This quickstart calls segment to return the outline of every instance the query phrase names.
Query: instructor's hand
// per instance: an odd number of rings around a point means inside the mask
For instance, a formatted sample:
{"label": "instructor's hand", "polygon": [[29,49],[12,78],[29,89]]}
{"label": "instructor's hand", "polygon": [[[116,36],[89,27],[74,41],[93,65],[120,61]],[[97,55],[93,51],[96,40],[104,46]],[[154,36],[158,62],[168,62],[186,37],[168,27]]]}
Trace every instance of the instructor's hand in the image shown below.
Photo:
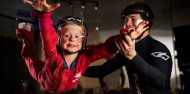
{"label": "instructor's hand", "polygon": [[121,37],[116,40],[116,45],[121,54],[125,56],[127,59],[131,60],[137,53],[135,49],[135,40],[131,40],[130,36],[126,35],[125,34],[124,38]]}

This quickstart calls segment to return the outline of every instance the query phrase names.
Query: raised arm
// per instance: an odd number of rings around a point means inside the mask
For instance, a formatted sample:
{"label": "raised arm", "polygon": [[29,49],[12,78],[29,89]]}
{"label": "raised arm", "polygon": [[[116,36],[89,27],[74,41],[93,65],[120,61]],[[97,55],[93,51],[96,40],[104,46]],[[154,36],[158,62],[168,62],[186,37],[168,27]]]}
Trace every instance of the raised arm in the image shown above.
{"label": "raised arm", "polygon": [[49,58],[53,56],[48,51],[56,50],[57,39],[57,35],[55,30],[53,26],[53,22],[51,18],[51,16],[55,9],[57,9],[60,5],[59,3],[55,4],[49,4],[45,1],[47,0],[23,0],[23,2],[30,5],[30,6],[34,8],[34,11],[32,12],[32,16],[37,19],[39,20],[40,36],[41,34],[42,41],[42,45],[45,51],[46,58]]}
{"label": "raised arm", "polygon": [[52,59],[49,59],[49,57],[54,58],[55,61],[56,51],[57,36],[55,31],[53,27],[52,21],[50,17],[52,14],[53,10],[57,8],[60,5],[50,5],[46,3],[46,0],[38,0],[34,1],[28,0],[22,0],[26,3],[32,6],[35,10],[32,14],[32,16],[38,19],[40,24],[40,31],[44,49],[46,54],[46,60],[44,61],[40,60],[37,55],[35,49],[34,44],[32,40],[32,36],[30,31],[25,28],[19,28],[16,30],[16,34],[23,45],[22,52],[23,59],[24,59],[30,73],[33,78],[35,79],[47,89],[47,90],[54,91],[58,88],[57,87],[59,84],[60,77],[59,76],[55,76],[55,73],[58,73],[59,71],[54,69],[56,68],[52,66],[59,66],[55,64],[57,63],[53,63]]}

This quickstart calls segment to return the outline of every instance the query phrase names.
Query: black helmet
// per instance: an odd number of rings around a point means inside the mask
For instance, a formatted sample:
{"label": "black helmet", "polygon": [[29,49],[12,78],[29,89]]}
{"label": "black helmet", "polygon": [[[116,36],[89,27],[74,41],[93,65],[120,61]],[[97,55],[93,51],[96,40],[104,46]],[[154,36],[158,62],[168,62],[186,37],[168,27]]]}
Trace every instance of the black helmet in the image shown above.
{"label": "black helmet", "polygon": [[84,29],[84,36],[86,37],[84,37],[81,50],[77,51],[78,52],[84,51],[86,48],[87,38],[86,38],[88,34],[87,26],[86,25],[83,21],[83,20],[78,17],[68,16],[65,17],[60,20],[59,21],[57,25],[56,26],[56,30],[59,36],[58,38],[58,42],[57,47],[59,52],[60,50],[61,54],[62,52],[66,52],[71,54],[73,54],[69,52],[64,50],[61,46],[61,41],[60,34],[63,32],[60,32],[61,28],[65,26],[71,22],[78,25],[83,27]]}
{"label": "black helmet", "polygon": [[154,17],[153,11],[152,10],[150,6],[143,2],[136,2],[131,4],[127,6],[126,6],[122,12],[121,17],[122,15],[122,19],[124,19],[127,15],[132,14],[140,14],[141,18],[144,20],[149,21],[149,25],[150,29],[153,24],[153,21],[152,21]]}

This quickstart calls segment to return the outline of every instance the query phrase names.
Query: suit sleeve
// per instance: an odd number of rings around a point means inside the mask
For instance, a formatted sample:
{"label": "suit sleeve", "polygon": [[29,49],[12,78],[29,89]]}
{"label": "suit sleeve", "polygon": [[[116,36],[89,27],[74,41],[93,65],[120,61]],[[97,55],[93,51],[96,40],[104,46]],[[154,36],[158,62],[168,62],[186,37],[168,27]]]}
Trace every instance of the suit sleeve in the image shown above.
{"label": "suit sleeve", "polygon": [[151,84],[157,88],[161,88],[170,83],[170,79],[172,68],[172,60],[171,55],[169,51],[166,47],[160,47],[162,48],[161,50],[158,46],[157,48],[152,50],[151,52],[152,52],[149,57],[148,61],[145,61],[142,57],[137,54],[131,61],[130,63],[132,63],[137,69],[147,82]]}
{"label": "suit sleeve", "polygon": [[[21,54],[24,60],[32,77],[35,79],[47,89],[52,91],[56,90],[57,86],[59,85],[60,77],[62,75],[56,75],[54,74],[59,74],[61,70],[60,66],[57,62],[57,48],[56,50],[57,37],[55,29],[54,29],[52,21],[50,17],[53,11],[51,12],[46,13],[42,13],[37,11],[34,11],[32,14],[33,17],[39,20],[40,33],[42,41],[42,45],[44,49],[45,53],[46,59],[43,61],[39,59],[35,50],[34,44],[32,40],[31,34],[32,33],[25,30],[19,30],[18,28],[16,32],[17,36],[21,36],[21,38],[20,39],[23,45],[22,51]],[[59,69],[58,67],[59,65]]]}
{"label": "suit sleeve", "polygon": [[120,68],[126,64],[128,63],[122,61],[126,61],[125,57],[123,57],[119,52],[116,56],[110,59],[102,65],[96,66],[89,66],[83,75],[84,76],[88,77],[97,78],[103,77]]}

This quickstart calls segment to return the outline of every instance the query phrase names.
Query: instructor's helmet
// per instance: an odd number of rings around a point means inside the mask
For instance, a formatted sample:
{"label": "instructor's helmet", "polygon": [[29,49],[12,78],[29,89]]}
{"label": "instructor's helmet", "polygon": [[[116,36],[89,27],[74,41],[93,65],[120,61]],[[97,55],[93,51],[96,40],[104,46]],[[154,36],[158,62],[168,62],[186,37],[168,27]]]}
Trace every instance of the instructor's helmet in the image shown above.
{"label": "instructor's helmet", "polygon": [[149,24],[148,24],[151,29],[152,24],[153,26],[153,21],[154,15],[152,9],[151,10],[150,6],[143,2],[135,2],[137,3],[133,3],[127,6],[126,6],[122,12],[121,17],[122,15],[122,19],[125,19],[126,16],[130,14],[140,14],[141,18],[146,21],[149,21]]}
{"label": "instructor's helmet", "polygon": [[[61,28],[65,26],[70,23],[73,23],[78,25],[82,27],[83,27],[84,31],[84,36],[81,50],[77,51],[77,52],[81,52],[85,50],[86,48],[87,38],[88,32],[86,24],[83,22],[83,20],[78,17],[68,16],[65,17],[60,20],[59,21],[57,25],[56,24],[56,29],[58,30],[56,30],[59,36],[58,37],[58,44],[57,45],[58,51],[62,53],[62,52],[66,52],[72,54],[74,53],[72,53],[71,53],[65,50],[61,47],[61,40],[60,36],[62,32],[61,33]],[[76,53],[75,51],[74,54],[75,53]]]}

